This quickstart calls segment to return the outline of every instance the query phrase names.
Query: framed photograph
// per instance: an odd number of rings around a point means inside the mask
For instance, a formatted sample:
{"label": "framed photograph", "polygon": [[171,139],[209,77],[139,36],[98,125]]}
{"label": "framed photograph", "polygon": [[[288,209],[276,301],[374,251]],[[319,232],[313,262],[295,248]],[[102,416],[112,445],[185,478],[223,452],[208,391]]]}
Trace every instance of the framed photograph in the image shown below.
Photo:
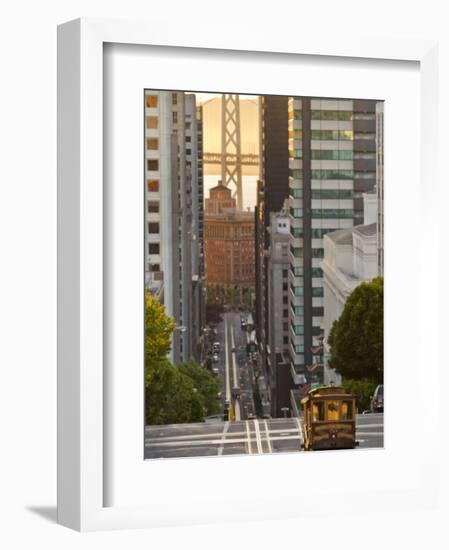
{"label": "framed photograph", "polygon": [[170,35],[150,24],[83,19],[60,25],[58,35],[58,522],[78,530],[133,528],[357,513],[361,502],[368,513],[437,507],[441,455],[429,441],[437,441],[441,429],[438,400],[423,396],[422,381],[440,382],[437,340],[440,328],[426,319],[438,319],[437,162],[438,134],[437,79],[440,69],[436,42],[368,40],[347,43],[331,37],[319,43],[308,33],[294,41],[255,36],[193,41],[184,33]]}

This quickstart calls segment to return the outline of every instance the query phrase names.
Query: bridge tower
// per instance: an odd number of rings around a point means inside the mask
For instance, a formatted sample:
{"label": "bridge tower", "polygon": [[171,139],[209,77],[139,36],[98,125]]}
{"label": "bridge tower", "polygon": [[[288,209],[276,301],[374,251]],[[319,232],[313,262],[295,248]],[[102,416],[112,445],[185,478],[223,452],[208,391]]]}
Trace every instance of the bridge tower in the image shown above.
{"label": "bridge tower", "polygon": [[221,145],[221,177],[223,185],[231,187],[233,194],[237,201],[237,207],[241,210],[243,209],[242,188],[241,140],[240,123],[240,115],[239,94],[222,94],[222,104]]}

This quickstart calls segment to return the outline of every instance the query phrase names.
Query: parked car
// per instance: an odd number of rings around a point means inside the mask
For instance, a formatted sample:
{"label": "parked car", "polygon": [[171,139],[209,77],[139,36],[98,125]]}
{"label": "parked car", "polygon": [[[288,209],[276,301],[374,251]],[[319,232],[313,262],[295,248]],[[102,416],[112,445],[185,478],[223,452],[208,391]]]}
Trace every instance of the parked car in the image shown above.
{"label": "parked car", "polygon": [[371,399],[371,412],[383,412],[384,408],[384,386],[379,384],[376,388],[374,393]]}

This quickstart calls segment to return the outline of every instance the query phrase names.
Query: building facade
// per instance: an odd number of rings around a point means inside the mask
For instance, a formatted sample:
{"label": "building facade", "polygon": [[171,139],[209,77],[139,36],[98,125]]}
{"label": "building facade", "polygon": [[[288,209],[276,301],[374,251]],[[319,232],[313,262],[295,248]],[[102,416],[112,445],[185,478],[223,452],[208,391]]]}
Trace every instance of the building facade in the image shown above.
{"label": "building facade", "polygon": [[263,364],[268,360],[266,352],[269,331],[268,324],[269,307],[268,303],[267,252],[270,245],[270,236],[269,231],[272,213],[280,212],[289,193],[288,121],[288,96],[261,96],[259,100],[260,154],[260,171],[257,189],[257,202],[255,210],[255,232],[256,250],[255,255],[256,283],[256,332]]}
{"label": "building facade", "polygon": [[324,238],[324,258],[322,262],[324,298],[324,383],[328,384],[332,382],[337,385],[341,383],[341,377],[332,369],[328,368],[328,360],[329,350],[327,342],[334,321],[338,319],[342,313],[347,299],[354,289],[360,284],[371,280],[378,275],[377,232],[377,222],[366,225],[361,225],[326,234]]}
{"label": "building facade", "polygon": [[167,92],[146,90],[145,95],[145,287],[159,296],[168,314],[174,317],[178,328],[174,331],[171,358],[175,363],[186,360],[195,355],[192,343],[200,328],[198,299],[194,300],[195,286],[198,282],[200,270],[200,250],[196,242],[199,232],[199,197],[201,182],[199,175],[199,144],[195,125],[196,115],[195,96],[179,92]]}
{"label": "building facade", "polygon": [[324,294],[321,262],[324,256],[323,237],[329,232],[348,229],[363,222],[363,194],[374,189],[376,178],[375,101],[338,100],[302,97],[289,99],[289,183],[290,245],[289,300],[290,346],[289,352],[293,378],[297,384],[322,383],[324,378],[322,341],[324,336]]}
{"label": "building facade", "polygon": [[282,209],[280,213],[270,213],[270,225],[268,229],[269,239],[269,244],[266,254],[267,292],[266,315],[268,329],[265,344],[262,348],[262,357],[266,366],[265,370],[272,416],[277,417],[282,416],[282,409],[289,406],[292,383],[288,358],[289,339],[288,289],[289,251],[290,221],[287,210]]}
{"label": "building facade", "polygon": [[233,288],[241,292],[255,286],[255,258],[254,214],[250,212],[244,212],[237,210],[235,201],[230,190],[220,183],[210,190],[210,195],[205,202],[204,226],[205,270],[207,285],[211,287],[219,287],[225,289]]}

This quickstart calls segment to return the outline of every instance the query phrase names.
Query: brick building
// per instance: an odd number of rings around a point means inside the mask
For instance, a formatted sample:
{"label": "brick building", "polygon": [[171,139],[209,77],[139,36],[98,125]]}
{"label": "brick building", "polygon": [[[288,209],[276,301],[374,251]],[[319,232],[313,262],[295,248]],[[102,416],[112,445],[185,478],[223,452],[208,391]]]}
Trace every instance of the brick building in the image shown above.
{"label": "brick building", "polygon": [[205,201],[204,231],[205,245],[205,268],[207,285],[221,287],[227,289],[233,287],[242,290],[255,286],[255,234],[254,213],[236,210],[236,200],[232,197],[231,190],[220,183],[210,190],[210,196]]}

